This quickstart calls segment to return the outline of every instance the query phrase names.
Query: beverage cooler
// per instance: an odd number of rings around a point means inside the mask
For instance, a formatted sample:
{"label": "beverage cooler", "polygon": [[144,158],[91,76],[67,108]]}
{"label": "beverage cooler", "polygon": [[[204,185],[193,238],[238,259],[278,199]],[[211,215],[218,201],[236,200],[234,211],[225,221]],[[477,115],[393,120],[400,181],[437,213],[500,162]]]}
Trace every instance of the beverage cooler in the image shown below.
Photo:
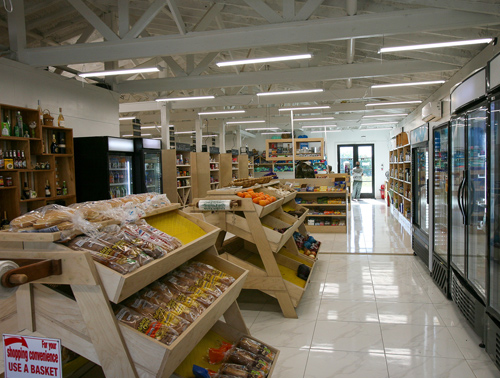
{"label": "beverage cooler", "polygon": [[451,225],[450,249],[451,253],[451,297],[479,336],[484,338],[487,274],[488,231],[487,222],[487,153],[488,107],[485,101],[485,70],[483,69],[467,79],[452,92],[451,99],[452,118],[450,122],[451,156]]}
{"label": "beverage cooler", "polygon": [[431,276],[436,284],[448,298],[450,294],[450,267],[449,244],[449,172],[449,124],[445,123],[435,128],[432,133],[433,137],[433,152],[434,156],[433,165],[433,204],[434,208],[433,215],[433,232],[432,269]]}
{"label": "beverage cooler", "polygon": [[424,263],[429,266],[429,192],[429,155],[428,132],[428,125],[426,124],[410,132],[412,168],[412,247],[416,255],[419,256]]}
{"label": "beverage cooler", "polygon": [[149,193],[153,192],[158,193],[162,193],[162,175],[161,152],[161,141],[153,139],[134,139],[134,169],[137,174],[135,176],[135,188],[138,193]]}
{"label": "beverage cooler", "polygon": [[74,138],[76,190],[77,202],[100,200],[122,197],[134,193],[134,171],[133,167],[134,145],[134,141],[130,139],[125,139],[110,137],[84,137],[80,138]]}

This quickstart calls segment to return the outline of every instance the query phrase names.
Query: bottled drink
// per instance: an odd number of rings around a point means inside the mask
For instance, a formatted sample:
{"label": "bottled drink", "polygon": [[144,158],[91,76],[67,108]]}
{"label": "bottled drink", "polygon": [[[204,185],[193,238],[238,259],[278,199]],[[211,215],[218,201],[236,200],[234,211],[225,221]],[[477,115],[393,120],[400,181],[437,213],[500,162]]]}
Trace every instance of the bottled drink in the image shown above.
{"label": "bottled drink", "polygon": [[65,137],[65,133],[64,132],[60,132],[62,133],[59,133],[59,142],[58,146],[59,150],[59,153],[64,154],[66,153]]}
{"label": "bottled drink", "polygon": [[29,189],[28,184],[26,181],[24,184],[23,195],[23,199],[29,199],[30,197],[30,187]]}
{"label": "bottled drink", "polygon": [[110,172],[109,179],[109,183],[114,183],[114,180],[113,173]]}
{"label": "bottled drink", "polygon": [[2,128],[1,135],[4,136],[10,136],[10,125],[8,117],[7,116],[5,122],[2,122]]}
{"label": "bottled drink", "polygon": [[48,179],[46,182],[45,191],[45,196],[47,197],[51,197],[51,192],[50,187]]}
{"label": "bottled drink", "polygon": [[43,125],[43,112],[41,106],[40,100],[38,100],[38,105],[37,110],[38,112],[40,125]]}
{"label": "bottled drink", "polygon": [[0,149],[0,170],[5,169],[5,165],[4,154],[2,149]]}
{"label": "bottled drink", "polygon": [[13,153],[14,169],[18,169],[20,168],[19,164],[20,162],[17,154],[15,150]]}
{"label": "bottled drink", "polygon": [[67,195],[68,193],[68,189],[66,183],[66,181],[63,181],[62,194],[63,195]]}
{"label": "bottled drink", "polygon": [[62,108],[59,108],[58,125],[60,127],[65,127],[65,121],[64,117],[62,113]]}
{"label": "bottled drink", "polygon": [[[14,127],[14,136],[16,137],[20,137],[22,132],[22,117],[21,118],[20,112],[18,112],[17,121],[15,126]],[[21,122],[19,122],[19,118],[21,121]]]}
{"label": "bottled drink", "polygon": [[58,145],[57,143],[55,134],[53,134],[52,138],[51,149],[51,153],[54,154],[58,153]]}
{"label": "bottled drink", "polygon": [[22,169],[27,169],[27,163],[24,153],[24,149],[21,153]]}

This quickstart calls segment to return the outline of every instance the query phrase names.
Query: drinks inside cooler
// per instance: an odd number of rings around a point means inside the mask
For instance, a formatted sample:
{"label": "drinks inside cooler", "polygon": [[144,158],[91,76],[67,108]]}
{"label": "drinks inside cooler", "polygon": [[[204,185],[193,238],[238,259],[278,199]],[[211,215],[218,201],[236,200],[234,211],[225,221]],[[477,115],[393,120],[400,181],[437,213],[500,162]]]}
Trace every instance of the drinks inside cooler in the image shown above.
{"label": "drinks inside cooler", "polygon": [[149,193],[154,192],[161,193],[161,161],[160,152],[144,152],[144,161],[145,179],[146,191]]}
{"label": "drinks inside cooler", "polygon": [[116,198],[125,196],[133,193],[132,170],[132,156],[116,155],[110,155],[108,160],[109,168],[109,180],[110,194],[111,198]]}

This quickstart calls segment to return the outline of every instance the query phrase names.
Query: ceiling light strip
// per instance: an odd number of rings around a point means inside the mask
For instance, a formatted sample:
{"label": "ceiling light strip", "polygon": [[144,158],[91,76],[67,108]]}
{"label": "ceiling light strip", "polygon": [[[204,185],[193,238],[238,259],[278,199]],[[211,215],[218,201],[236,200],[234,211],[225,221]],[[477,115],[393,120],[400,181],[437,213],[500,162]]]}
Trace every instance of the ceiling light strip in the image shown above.
{"label": "ceiling light strip", "polygon": [[92,72],[80,73],[77,75],[83,78],[90,77],[99,77],[115,75],[121,75],[141,73],[159,72],[159,68],[157,67],[150,67],[146,68],[136,68],[132,69],[114,70],[96,72]]}
{"label": "ceiling light strip", "polygon": [[411,101],[406,101],[390,102],[386,102],[368,103],[364,105],[366,106],[376,106],[395,105],[414,104],[420,104],[423,102],[419,100],[413,100]]}
{"label": "ceiling light strip", "polygon": [[198,96],[196,97],[181,97],[173,98],[175,97],[169,98],[160,98],[155,100],[155,101],[160,102],[164,102],[181,101],[200,100],[213,99],[216,97],[214,96]]}
{"label": "ceiling light strip", "polygon": [[429,85],[433,85],[442,84],[446,82],[443,80],[436,80],[434,81],[428,81],[416,82],[400,83],[390,84],[372,85],[371,88],[373,89],[380,88],[399,87],[408,86]]}
{"label": "ceiling light strip", "polygon": [[284,108],[280,108],[279,111],[292,111],[311,110],[328,109],[332,108],[329,106],[313,106],[309,107],[302,107]]}
{"label": "ceiling light strip", "polygon": [[306,54],[293,55],[285,56],[270,57],[262,58],[258,58],[239,60],[232,61],[218,62],[215,64],[219,67],[231,66],[238,65],[253,64],[273,62],[287,61],[292,60],[296,60],[311,59],[313,54],[308,53]]}
{"label": "ceiling light strip", "polygon": [[328,120],[332,120],[335,118],[333,117],[320,117],[316,118],[304,118],[300,119],[298,118],[294,118],[294,122],[298,122],[313,121]]}
{"label": "ceiling light strip", "polygon": [[365,115],[361,117],[363,118],[375,118],[392,117],[403,117],[409,115],[406,113],[400,113],[398,114],[387,114],[369,115]]}
{"label": "ceiling light strip", "polygon": [[245,121],[232,121],[226,122],[226,125],[233,125],[245,124],[260,123],[264,123],[267,121],[263,120],[249,120]]}
{"label": "ceiling light strip", "polygon": [[298,94],[315,93],[324,92],[324,89],[309,89],[307,90],[292,90],[288,91],[268,92],[261,92],[255,94],[258,96],[263,96],[282,95]]}
{"label": "ceiling light strip", "polygon": [[203,112],[199,112],[198,115],[214,115],[233,114],[241,114],[247,112],[244,110],[233,110],[229,111],[221,111]]}
{"label": "ceiling light strip", "polygon": [[387,47],[380,48],[378,52],[381,53],[391,52],[406,51],[426,49],[440,48],[445,47],[452,47],[472,45],[479,44],[487,44],[491,42],[493,38],[485,38],[483,39],[478,39],[459,41],[443,42],[424,44],[403,46]]}

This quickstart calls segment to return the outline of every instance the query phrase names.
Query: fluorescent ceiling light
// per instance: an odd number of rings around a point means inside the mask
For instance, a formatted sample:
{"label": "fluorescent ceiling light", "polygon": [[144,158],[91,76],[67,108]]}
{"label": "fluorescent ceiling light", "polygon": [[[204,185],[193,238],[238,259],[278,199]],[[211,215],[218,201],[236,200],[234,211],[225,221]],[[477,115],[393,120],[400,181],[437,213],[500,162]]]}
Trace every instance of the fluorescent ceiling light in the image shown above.
{"label": "fluorescent ceiling light", "polygon": [[228,114],[239,114],[247,112],[244,110],[233,110],[231,111],[222,111],[204,112],[199,112],[198,115],[211,115]]}
{"label": "fluorescent ceiling light", "polygon": [[275,127],[271,127],[269,128],[248,128],[244,130],[247,131],[253,131],[270,130],[280,130],[279,128]]}
{"label": "fluorescent ceiling light", "polygon": [[379,122],[377,123],[362,123],[361,126],[365,126],[378,125],[384,125],[393,124],[397,124],[400,122]]}
{"label": "fluorescent ceiling light", "polygon": [[415,100],[413,101],[408,101],[390,102],[386,102],[368,103],[364,105],[366,106],[375,106],[394,105],[413,104],[419,104],[423,102],[419,100]]}
{"label": "fluorescent ceiling light", "polygon": [[399,117],[406,116],[409,114],[405,113],[401,113],[397,114],[388,114],[370,115],[365,115],[361,117],[363,118],[373,118],[390,117]]}
{"label": "fluorescent ceiling light", "polygon": [[391,130],[394,128],[390,127],[386,127],[388,128],[383,127],[381,128],[364,128],[360,130]]}
{"label": "fluorescent ceiling light", "polygon": [[260,123],[264,123],[267,121],[263,120],[249,120],[245,121],[232,121],[226,122],[226,125],[235,124],[245,124]]}
{"label": "fluorescent ceiling light", "polygon": [[322,92],[325,90],[323,89],[310,89],[306,90],[293,90],[289,91],[269,92],[262,92],[255,94],[258,96],[265,96],[280,95],[295,94],[314,93]]}
{"label": "fluorescent ceiling light", "polygon": [[163,138],[159,137],[156,137],[154,138],[151,139],[161,140]]}
{"label": "fluorescent ceiling light", "polygon": [[445,47],[450,47],[471,45],[478,44],[487,44],[491,42],[493,38],[486,38],[482,39],[478,39],[459,41],[445,42],[424,44],[403,46],[389,47],[380,48],[379,53],[389,52],[406,51],[414,50],[429,49]]}
{"label": "fluorescent ceiling light", "polygon": [[311,131],[311,133],[321,133],[328,132],[326,133],[331,132],[341,132],[341,130],[324,130],[322,131]]}
{"label": "fluorescent ceiling light", "polygon": [[[151,129],[162,128],[162,126],[160,125],[151,125],[149,126],[141,126],[141,129]],[[169,125],[169,128],[173,128],[176,126],[172,125]]]}
{"label": "fluorescent ceiling light", "polygon": [[309,110],[326,109],[330,109],[330,106],[312,106],[310,107],[304,107],[286,108],[280,108],[279,111],[292,111],[305,110]]}
{"label": "fluorescent ceiling light", "polygon": [[294,122],[312,121],[327,120],[332,120],[335,118],[333,117],[320,117],[316,118],[309,118],[295,119],[294,117]]}
{"label": "fluorescent ceiling light", "polygon": [[195,131],[181,131],[177,132],[174,132],[174,134],[192,134],[197,132]]}
{"label": "fluorescent ceiling light", "polygon": [[119,119],[120,121],[125,120],[132,120],[136,118],[137,117],[119,117]]}
{"label": "fluorescent ceiling light", "polygon": [[212,134],[208,135],[202,135],[202,137],[217,137],[219,136],[215,134]]}
{"label": "fluorescent ceiling light", "polygon": [[306,126],[301,126],[301,128],[312,128],[329,127],[335,127],[338,125],[316,125],[312,126],[308,125]]}
{"label": "fluorescent ceiling light", "polygon": [[181,97],[173,98],[160,98],[155,100],[155,101],[160,102],[164,102],[181,101],[196,100],[213,99],[216,97],[214,96],[198,96],[196,97]]}
{"label": "fluorescent ceiling light", "polygon": [[446,82],[443,80],[437,80],[435,81],[431,81],[415,82],[401,83],[391,84],[387,84],[375,85],[371,86],[372,90],[374,88],[382,88],[395,87],[410,86],[425,85],[429,85],[442,84]]}
{"label": "fluorescent ceiling light", "polygon": [[133,137],[133,135],[129,134],[125,135],[121,136],[123,137]]}
{"label": "fluorescent ceiling light", "polygon": [[159,72],[159,71],[158,67],[149,67],[147,68],[136,68],[132,69],[114,70],[95,72],[80,73],[77,75],[84,78],[87,77],[98,77],[114,75],[121,75],[141,73],[155,72]]}
{"label": "fluorescent ceiling light", "polygon": [[218,62],[215,64],[219,67],[232,66],[237,65],[252,64],[261,63],[274,62],[294,60],[308,59],[312,59],[312,54],[301,54],[297,55],[283,56],[274,57],[260,58],[240,60],[232,61]]}
{"label": "fluorescent ceiling light", "polygon": [[261,133],[261,135],[280,135],[284,133],[290,133],[288,132],[267,132],[265,133]]}
{"label": "fluorescent ceiling light", "polygon": [[153,135],[149,133],[147,134],[141,134],[141,136],[151,136]]}

